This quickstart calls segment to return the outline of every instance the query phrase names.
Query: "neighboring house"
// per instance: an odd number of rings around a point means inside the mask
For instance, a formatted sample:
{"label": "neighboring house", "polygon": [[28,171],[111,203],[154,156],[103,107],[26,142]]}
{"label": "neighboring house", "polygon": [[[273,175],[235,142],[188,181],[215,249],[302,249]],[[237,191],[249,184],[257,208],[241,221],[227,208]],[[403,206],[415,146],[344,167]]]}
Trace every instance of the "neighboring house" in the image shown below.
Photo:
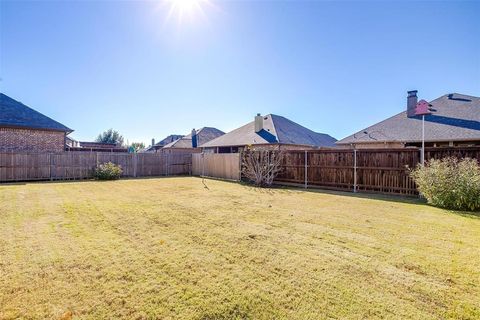
{"label": "neighboring house", "polygon": [[58,122],[48,117],[13,99],[0,92],[0,151],[31,152],[60,152],[65,150],[66,140],[66,136],[73,131],[73,130]]}
{"label": "neighboring house", "polygon": [[422,132],[422,116],[416,116],[414,111],[427,108],[431,110],[431,114],[425,116],[425,147],[460,146],[480,146],[480,98],[456,93],[444,95],[428,103],[422,100],[418,103],[417,91],[408,91],[407,106],[405,111],[336,142],[338,146],[353,148],[392,148],[415,147],[421,146]]}
{"label": "neighboring house", "polygon": [[257,114],[253,121],[243,126],[221,136],[204,144],[200,145],[205,152],[224,153],[235,153],[240,151],[247,146],[253,146],[279,150],[283,149],[287,150],[302,149],[326,148],[335,147],[335,143],[336,139],[327,134],[318,133],[304,127],[284,117],[271,114],[264,116]]}
{"label": "neighboring house", "polygon": [[159,142],[157,143],[155,143],[155,139],[152,139],[152,145],[148,147],[141,151],[142,152],[146,152],[153,153],[162,148],[166,145],[174,141],[183,137],[183,135],[173,134],[168,136]]}
{"label": "neighboring house", "polygon": [[168,144],[164,146],[162,150],[175,149],[184,149],[188,150],[197,148],[202,145],[208,142],[225,134],[224,132],[216,128],[210,127],[204,127],[197,130],[193,129],[191,133]]}
{"label": "neighboring house", "polygon": [[81,147],[80,146],[80,142],[69,136],[67,136],[65,141],[66,147],[66,149],[71,148]]}

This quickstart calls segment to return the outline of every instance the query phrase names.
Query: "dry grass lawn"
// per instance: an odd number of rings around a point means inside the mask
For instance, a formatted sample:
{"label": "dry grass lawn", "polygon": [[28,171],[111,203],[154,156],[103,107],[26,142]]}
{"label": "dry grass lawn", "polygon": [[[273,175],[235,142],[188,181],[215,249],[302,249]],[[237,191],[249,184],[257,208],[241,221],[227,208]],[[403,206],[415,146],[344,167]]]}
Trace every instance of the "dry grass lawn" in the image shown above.
{"label": "dry grass lawn", "polygon": [[233,183],[208,180],[206,190],[198,178],[185,177],[101,182],[30,183],[0,186],[0,319],[270,319],[447,319],[480,319],[480,218],[430,207],[416,201],[328,192],[308,192],[298,189],[264,190]]}

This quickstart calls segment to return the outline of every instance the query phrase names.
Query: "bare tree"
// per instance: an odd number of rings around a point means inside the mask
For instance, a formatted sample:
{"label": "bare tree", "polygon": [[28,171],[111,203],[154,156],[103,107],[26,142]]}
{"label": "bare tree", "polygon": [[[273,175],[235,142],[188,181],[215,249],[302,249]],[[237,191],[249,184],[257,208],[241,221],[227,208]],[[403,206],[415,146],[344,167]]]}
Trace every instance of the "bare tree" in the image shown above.
{"label": "bare tree", "polygon": [[249,149],[242,153],[242,175],[245,177],[257,186],[267,187],[272,185],[274,179],[281,170],[281,165],[283,157],[283,153],[281,151],[259,150],[253,150]]}

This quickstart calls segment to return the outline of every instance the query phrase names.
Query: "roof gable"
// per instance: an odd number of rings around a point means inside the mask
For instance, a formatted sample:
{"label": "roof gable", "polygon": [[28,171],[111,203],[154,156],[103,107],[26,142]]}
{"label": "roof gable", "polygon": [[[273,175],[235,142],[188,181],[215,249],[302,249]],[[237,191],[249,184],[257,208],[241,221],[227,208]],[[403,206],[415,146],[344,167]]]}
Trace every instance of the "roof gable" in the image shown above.
{"label": "roof gable", "polygon": [[0,93],[0,126],[30,128],[37,129],[61,131],[69,133],[73,131],[73,130],[54,120],[13,99],[2,93]]}
{"label": "roof gable", "polygon": [[[455,93],[442,96],[430,102],[432,113],[425,116],[425,141],[445,141],[480,140],[480,98]],[[376,142],[417,142],[421,141],[421,116],[407,117],[406,110],[396,115],[360,131],[337,142],[337,144],[369,143]]]}
{"label": "roof gable", "polygon": [[155,144],[155,146],[164,146],[181,138],[185,136],[182,135],[173,134],[168,136],[167,137]]}

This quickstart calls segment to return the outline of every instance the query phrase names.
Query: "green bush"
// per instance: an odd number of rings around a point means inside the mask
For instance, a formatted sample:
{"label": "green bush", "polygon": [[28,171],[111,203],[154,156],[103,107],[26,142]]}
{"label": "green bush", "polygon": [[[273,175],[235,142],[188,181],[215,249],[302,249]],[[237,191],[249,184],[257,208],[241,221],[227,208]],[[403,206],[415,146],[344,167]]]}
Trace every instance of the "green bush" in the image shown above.
{"label": "green bush", "polygon": [[463,159],[451,158],[446,158],[439,160],[431,159],[423,166],[419,166],[410,173],[417,184],[419,192],[423,195],[430,204],[440,207],[457,210],[466,210],[473,211],[480,210],[480,168],[477,160],[468,158]]}
{"label": "green bush", "polygon": [[95,178],[99,180],[114,180],[119,179],[123,171],[120,165],[117,165],[111,162],[107,162],[109,163],[104,163],[97,166],[94,173]]}

